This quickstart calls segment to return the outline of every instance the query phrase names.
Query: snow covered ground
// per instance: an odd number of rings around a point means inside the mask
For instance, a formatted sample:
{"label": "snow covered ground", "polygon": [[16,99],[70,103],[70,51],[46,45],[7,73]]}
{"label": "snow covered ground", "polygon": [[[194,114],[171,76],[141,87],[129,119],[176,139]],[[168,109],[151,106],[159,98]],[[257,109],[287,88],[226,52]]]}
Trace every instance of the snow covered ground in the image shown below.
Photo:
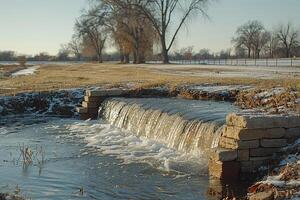
{"label": "snow covered ground", "polygon": [[250,78],[269,79],[280,78],[295,78],[300,79],[300,67],[277,67],[255,66],[243,66],[215,65],[195,65],[173,64],[168,65],[156,64],[146,64],[142,65],[139,65],[139,67],[142,67],[154,69],[161,73],[177,75],[184,75],[206,77],[218,77],[220,78],[225,77],[229,78],[233,77]]}
{"label": "snow covered ground", "polygon": [[38,68],[40,68],[40,66],[33,66],[28,68],[27,68],[16,72],[11,75],[13,77],[24,75],[31,75],[35,73]]}

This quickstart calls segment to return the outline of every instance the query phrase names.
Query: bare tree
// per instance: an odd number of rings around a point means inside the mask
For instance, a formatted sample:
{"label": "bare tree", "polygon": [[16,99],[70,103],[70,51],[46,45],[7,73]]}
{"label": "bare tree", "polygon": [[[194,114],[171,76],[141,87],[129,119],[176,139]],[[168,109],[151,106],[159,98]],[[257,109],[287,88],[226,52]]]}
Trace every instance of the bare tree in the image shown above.
{"label": "bare tree", "polygon": [[273,58],[274,58],[277,48],[278,50],[279,45],[279,41],[274,32],[269,32],[269,39],[264,49],[265,51],[265,53],[268,57]]}
{"label": "bare tree", "polygon": [[[75,25],[75,28],[77,32],[78,36],[85,39],[86,43],[86,44],[90,44],[93,48],[95,52],[97,57],[97,60],[100,64],[102,61],[102,53],[104,48],[105,42],[107,38],[104,21],[104,17],[98,16],[96,19],[93,14],[93,10],[89,10],[89,11],[81,16],[77,21]],[[104,13],[103,16],[105,15]]]}
{"label": "bare tree", "polygon": [[83,47],[82,39],[81,38],[76,36],[77,35],[73,35],[72,39],[71,40],[68,44],[68,48],[70,52],[71,53],[75,56],[78,61],[82,60],[81,59]]}
{"label": "bare tree", "polygon": [[262,50],[266,47],[267,43],[270,41],[271,35],[270,33],[264,30],[260,30],[262,31],[259,31],[254,34],[253,41],[252,46],[253,44],[253,53],[255,58],[260,58],[260,54]]}
{"label": "bare tree", "polygon": [[[169,63],[169,52],[179,32],[190,16],[194,13],[201,13],[206,15],[205,8],[207,4],[208,0],[140,0],[136,4],[145,15],[150,21],[153,25],[160,39],[163,59],[163,63]],[[174,30],[172,33],[171,25]],[[170,38],[169,42],[166,38]],[[176,24],[176,20],[179,19]]]}
{"label": "bare tree", "polygon": [[298,46],[299,44],[299,31],[295,29],[291,23],[286,24],[288,25],[281,25],[277,28],[276,32],[276,36],[280,42],[281,46],[284,48],[286,57],[291,57],[292,55],[292,50]]}
{"label": "bare tree", "polygon": [[[249,57],[250,59],[253,47],[254,46],[258,49],[260,45],[256,43],[260,43],[261,33],[262,32],[264,31],[264,27],[261,22],[254,20],[255,21],[250,21],[243,25],[239,27],[238,28],[236,32],[237,37],[232,40],[233,44],[234,42],[235,44],[236,49],[244,48],[248,50],[247,51],[248,59]],[[255,52],[252,54],[255,55]]]}

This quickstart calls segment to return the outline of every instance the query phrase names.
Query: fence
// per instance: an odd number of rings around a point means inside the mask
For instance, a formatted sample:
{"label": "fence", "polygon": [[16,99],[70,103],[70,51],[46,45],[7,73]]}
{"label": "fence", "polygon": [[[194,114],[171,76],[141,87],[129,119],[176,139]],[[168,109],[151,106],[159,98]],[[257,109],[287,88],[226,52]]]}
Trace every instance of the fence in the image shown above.
{"label": "fence", "polygon": [[[265,58],[263,59],[201,59],[181,60],[176,60],[172,59],[170,62],[174,64],[182,64],[191,65],[195,64],[210,65],[221,65],[242,66],[257,66],[278,67],[300,67],[300,58]],[[152,61],[149,63],[161,63],[161,61]]]}

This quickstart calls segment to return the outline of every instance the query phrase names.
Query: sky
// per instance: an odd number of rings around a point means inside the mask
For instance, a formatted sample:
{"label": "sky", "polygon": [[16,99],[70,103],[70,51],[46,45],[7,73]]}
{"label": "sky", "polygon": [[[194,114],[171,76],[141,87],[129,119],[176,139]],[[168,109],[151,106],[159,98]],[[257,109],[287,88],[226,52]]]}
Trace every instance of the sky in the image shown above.
{"label": "sky", "polygon": [[[80,15],[81,11],[88,6],[88,0],[0,0],[0,51],[7,50],[12,50],[22,54],[33,55],[42,52],[47,52],[51,54],[56,54],[60,47],[60,45],[69,41],[73,33],[73,29],[76,18]],[[188,29],[183,29],[180,33],[174,45],[173,50],[189,46],[193,46],[195,51],[204,48],[210,49],[215,52],[232,47],[231,40],[238,26],[245,23],[250,20],[259,20],[264,24],[267,29],[274,29],[278,24],[283,23],[291,22],[300,29],[300,0],[211,0],[207,10],[208,18],[198,15],[191,18],[188,23]]]}

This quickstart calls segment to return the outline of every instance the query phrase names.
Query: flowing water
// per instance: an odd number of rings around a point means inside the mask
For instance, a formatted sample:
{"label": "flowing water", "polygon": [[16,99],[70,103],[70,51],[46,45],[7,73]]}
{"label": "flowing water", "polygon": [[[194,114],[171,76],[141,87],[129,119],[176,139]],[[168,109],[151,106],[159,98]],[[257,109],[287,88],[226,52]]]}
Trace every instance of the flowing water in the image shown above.
{"label": "flowing water", "polygon": [[140,137],[144,137],[158,141],[166,145],[170,148],[176,149],[181,152],[186,153],[190,153],[197,154],[200,158],[202,153],[206,153],[212,148],[217,146],[219,137],[222,131],[222,127],[225,123],[226,115],[230,112],[238,111],[238,109],[230,103],[224,102],[203,101],[161,98],[149,98],[145,99],[141,98],[134,99],[117,98],[106,101],[101,108],[100,116],[115,126],[131,131]]}
{"label": "flowing water", "polygon": [[[169,138],[174,142],[162,141],[167,138],[159,128],[155,128],[154,124],[149,125],[141,125],[147,121],[155,120],[157,121],[173,119],[172,124],[178,123],[185,124],[186,128],[178,128],[178,130],[187,129],[194,130],[194,134],[203,134],[200,127],[204,125],[198,124],[200,118],[206,127],[213,120],[213,128],[208,130],[217,130],[224,122],[225,113],[236,109],[230,104],[214,102],[208,102],[204,103],[191,101],[188,106],[184,100],[177,100],[155,99],[114,99],[108,101],[104,104],[102,112],[106,114],[107,122],[101,119],[93,121],[81,121],[73,119],[65,119],[36,116],[17,116],[0,118],[0,192],[8,192],[17,191],[30,199],[210,199],[206,194],[209,184],[207,173],[207,159],[199,149],[202,145],[196,145],[192,148],[187,148],[186,142],[176,143],[174,138]],[[33,154],[31,163],[24,163],[20,155],[27,146]],[[141,119],[129,123],[131,114]],[[130,108],[125,111],[126,106],[137,108],[135,112],[129,112]],[[214,114],[215,118],[206,116],[205,112]],[[150,109],[154,118],[147,116]],[[195,120],[190,126],[188,119]],[[144,109],[143,117],[138,113]],[[165,127],[161,125],[166,132],[171,131]],[[175,135],[180,131],[172,130]],[[153,136],[151,132],[149,128],[153,128]],[[154,116],[160,110],[161,114]],[[136,128],[131,128],[135,122]],[[185,130],[180,134],[187,134]],[[173,116],[177,112],[181,114]],[[179,120],[186,120],[184,123]],[[124,107],[120,111],[119,107]],[[126,117],[122,115],[126,112]],[[196,152],[194,148],[199,148]]]}

